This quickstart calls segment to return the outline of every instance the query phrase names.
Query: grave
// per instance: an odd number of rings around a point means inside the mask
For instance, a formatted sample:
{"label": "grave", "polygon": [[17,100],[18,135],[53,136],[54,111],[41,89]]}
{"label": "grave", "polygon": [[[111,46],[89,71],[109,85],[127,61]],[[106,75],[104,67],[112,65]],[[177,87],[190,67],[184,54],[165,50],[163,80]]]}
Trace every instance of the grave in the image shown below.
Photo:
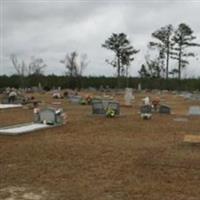
{"label": "grave", "polygon": [[192,116],[200,116],[200,106],[191,106],[190,105],[188,114]]}
{"label": "grave", "polygon": [[140,107],[140,114],[141,118],[146,119],[150,119],[152,116],[152,107],[149,105],[144,105]]}
{"label": "grave", "polygon": [[109,110],[113,110],[115,113],[115,115],[120,115],[120,107],[119,103],[114,101],[108,100],[95,100],[93,101],[92,102],[92,114],[97,115],[106,115],[106,112]]}
{"label": "grave", "polygon": [[162,114],[170,114],[171,112],[171,108],[170,107],[165,105],[161,105],[159,108],[159,113]]}
{"label": "grave", "polygon": [[62,109],[57,109],[57,110],[53,108],[47,108],[40,110],[38,109],[34,109],[34,122],[29,123],[21,124],[16,125],[2,128],[0,128],[0,134],[5,135],[17,135],[21,134],[38,130],[42,129],[47,128],[55,127],[61,125],[65,123],[65,116]]}
{"label": "grave", "polygon": [[57,109],[57,110],[53,108],[47,108],[37,111],[37,108],[34,114],[34,122],[37,123],[51,124],[52,125],[58,124],[62,124],[64,123],[63,114],[63,110],[61,109]]}
{"label": "grave", "polygon": [[187,118],[177,117],[179,118],[174,118],[174,121],[179,122],[187,122],[189,120]]}
{"label": "grave", "polygon": [[23,106],[20,104],[0,104],[0,109],[4,109],[15,108],[20,108]]}
{"label": "grave", "polygon": [[22,96],[17,96],[11,101],[10,101],[8,96],[4,96],[1,101],[2,104],[13,104],[11,105],[16,104],[22,104],[24,99],[24,97]]}
{"label": "grave", "polygon": [[132,93],[132,88],[126,88],[124,98],[125,102],[125,106],[132,106],[132,102],[134,99],[134,97]]}
{"label": "grave", "polygon": [[196,144],[194,143],[199,144],[200,144],[200,135],[185,135],[184,139],[182,140],[187,143],[191,143]]}
{"label": "grave", "polygon": [[82,99],[82,97],[80,96],[69,95],[68,98],[69,102],[73,104],[80,104]]}

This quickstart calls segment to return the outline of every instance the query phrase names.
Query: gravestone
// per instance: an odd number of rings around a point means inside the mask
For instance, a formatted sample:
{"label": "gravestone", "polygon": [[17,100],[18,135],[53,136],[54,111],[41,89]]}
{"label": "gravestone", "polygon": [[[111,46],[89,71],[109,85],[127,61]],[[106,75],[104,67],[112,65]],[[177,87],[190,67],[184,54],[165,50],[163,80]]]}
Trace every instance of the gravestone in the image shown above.
{"label": "gravestone", "polygon": [[121,114],[120,113],[120,106],[118,102],[106,100],[95,100],[93,101],[92,102],[92,114],[102,115],[106,115],[106,113],[108,109],[112,109],[115,113],[117,115]]}
{"label": "gravestone", "polygon": [[140,111],[140,113],[152,113],[152,107],[149,105],[143,105],[145,106],[141,106]]}
{"label": "gravestone", "polygon": [[96,101],[92,101],[92,114],[97,114],[104,115],[105,113],[104,106],[101,100],[94,100]]}
{"label": "gravestone", "polygon": [[146,119],[150,119],[152,115],[152,107],[149,105],[144,105],[140,107],[140,114],[141,118]]}
{"label": "gravestone", "polygon": [[165,105],[161,105],[159,109],[159,113],[164,114],[170,114],[171,112],[171,108],[170,107]]}
{"label": "gravestone", "polygon": [[200,106],[191,106],[190,105],[188,114],[194,116],[200,116]]}
{"label": "gravestone", "polygon": [[138,86],[138,91],[141,91],[142,89],[141,83],[139,83]]}
{"label": "gravestone", "polygon": [[142,99],[144,105],[150,105],[150,98],[148,96]]}
{"label": "gravestone", "polygon": [[80,103],[82,99],[82,97],[81,96],[77,96],[69,95],[68,98],[69,102],[75,104],[80,104]]}
{"label": "gravestone", "polygon": [[64,122],[63,114],[63,110],[57,110],[53,108],[48,108],[40,110],[37,112],[35,112],[34,121],[35,123],[39,123],[54,124],[63,124]]}
{"label": "gravestone", "polygon": [[126,88],[124,98],[126,107],[127,106],[131,106],[132,104],[133,99],[134,101],[134,97],[132,93],[132,88]]}
{"label": "gravestone", "polygon": [[3,97],[1,101],[2,104],[22,104],[23,102],[24,97],[20,96],[16,96],[16,98],[11,102],[9,101],[9,97],[7,96],[5,97]]}
{"label": "gravestone", "polygon": [[109,109],[114,110],[115,114],[118,115],[120,114],[120,108],[119,103],[115,102],[109,102],[108,105],[109,106],[105,109],[108,110]]}

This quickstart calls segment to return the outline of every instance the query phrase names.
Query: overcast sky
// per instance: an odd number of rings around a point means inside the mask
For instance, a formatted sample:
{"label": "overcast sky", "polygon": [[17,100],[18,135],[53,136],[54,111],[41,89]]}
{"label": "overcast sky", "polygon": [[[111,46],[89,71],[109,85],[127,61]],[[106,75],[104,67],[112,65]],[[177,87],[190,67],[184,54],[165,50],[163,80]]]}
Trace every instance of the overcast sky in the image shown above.
{"label": "overcast sky", "polygon": [[[133,46],[141,51],[135,57],[135,61],[132,63],[130,72],[131,76],[137,76],[142,63],[144,63],[144,57],[148,52],[147,44],[152,39],[150,34],[164,25],[171,24],[176,27],[183,22],[187,24],[192,28],[197,39],[196,41],[200,43],[200,0],[131,0],[86,0],[79,1],[71,0],[0,0],[0,18],[0,28],[1,32],[0,39],[0,74],[13,74],[15,71],[9,58],[10,54],[16,54],[19,58],[29,64],[31,56],[39,57],[43,58],[48,66],[45,70],[45,74],[53,73],[58,75],[66,73],[65,66],[58,61],[64,58],[66,54],[75,50],[81,54],[86,53],[90,62],[84,73],[87,75],[112,75],[116,72],[111,66],[105,63],[105,59],[113,56],[112,52],[100,46],[113,32],[118,33],[122,32],[126,33]],[[196,48],[194,52],[198,53],[198,58],[192,58],[185,74],[190,75],[200,76],[200,49]]]}

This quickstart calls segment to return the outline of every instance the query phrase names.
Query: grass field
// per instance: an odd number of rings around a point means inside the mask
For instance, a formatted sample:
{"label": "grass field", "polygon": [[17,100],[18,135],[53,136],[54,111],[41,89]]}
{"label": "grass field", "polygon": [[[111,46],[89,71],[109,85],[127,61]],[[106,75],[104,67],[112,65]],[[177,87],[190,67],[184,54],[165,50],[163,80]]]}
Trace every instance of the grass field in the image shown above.
{"label": "grass field", "polygon": [[[200,200],[200,145],[186,144],[182,142],[185,134],[200,134],[200,117],[192,117],[184,116],[187,112],[190,105],[200,105],[200,103],[187,101],[178,96],[167,93],[161,96],[161,101],[171,106],[173,115],[165,115],[155,114],[151,120],[142,120],[138,113],[141,100],[146,94],[136,94],[136,99],[132,108],[121,107],[121,111],[123,115],[120,117],[111,119],[91,116],[91,106],[70,105],[66,100],[62,100],[62,106],[65,110],[68,116],[68,121],[65,125],[55,128],[43,130],[18,136],[0,136],[0,200],[101,200]],[[33,111],[29,109],[20,109],[0,110],[0,126],[5,126],[25,122],[30,122],[32,119]],[[53,100],[50,94],[36,96],[46,104],[50,104]],[[179,122],[173,120],[178,117],[187,117],[189,121]],[[122,96],[115,96],[120,101],[122,101]]]}

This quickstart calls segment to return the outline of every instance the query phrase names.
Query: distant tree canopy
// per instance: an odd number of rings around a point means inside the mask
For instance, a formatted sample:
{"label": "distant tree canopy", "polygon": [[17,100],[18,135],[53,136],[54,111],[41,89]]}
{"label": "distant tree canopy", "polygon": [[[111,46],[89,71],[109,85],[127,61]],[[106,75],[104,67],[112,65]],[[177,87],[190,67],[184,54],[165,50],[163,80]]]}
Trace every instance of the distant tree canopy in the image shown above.
{"label": "distant tree canopy", "polygon": [[[178,79],[168,79],[168,80],[161,78],[147,78],[129,77],[129,87],[137,89],[139,82],[141,85],[143,90],[144,89],[153,89],[182,90],[186,90],[190,91],[199,90],[200,86],[200,78],[192,79],[183,79],[179,81]],[[26,87],[29,87],[38,86],[38,83],[41,83],[41,85],[45,90],[49,90],[54,88],[61,87],[62,89],[69,88],[74,89],[74,87],[70,87],[70,77],[65,75],[61,76],[51,75],[41,75],[37,76],[35,75],[32,75],[24,77],[24,82]],[[82,88],[86,88],[93,87],[98,89],[103,87],[105,88],[109,87],[110,88],[116,88],[116,82],[117,78],[115,77],[107,77],[103,76],[95,77],[88,76],[88,77],[83,76],[82,78],[82,82],[83,84]],[[2,89],[8,87],[13,87],[17,88],[21,87],[20,84],[20,77],[17,75],[14,75],[10,76],[0,76],[0,88],[2,88],[0,92],[4,90]],[[126,86],[126,80],[122,78],[121,83],[121,88],[125,88]],[[181,88],[180,85],[180,81],[181,83]]]}
{"label": "distant tree canopy", "polygon": [[128,68],[134,59],[133,55],[138,53],[140,51],[133,48],[135,47],[131,46],[130,42],[127,38],[126,34],[122,33],[116,34],[118,33],[114,33],[102,44],[102,48],[103,47],[110,50],[114,52],[115,56],[113,60],[112,61],[106,60],[106,62],[110,64],[117,69],[117,73],[118,87],[120,87],[120,78],[123,74],[124,75],[127,77],[128,77]]}

